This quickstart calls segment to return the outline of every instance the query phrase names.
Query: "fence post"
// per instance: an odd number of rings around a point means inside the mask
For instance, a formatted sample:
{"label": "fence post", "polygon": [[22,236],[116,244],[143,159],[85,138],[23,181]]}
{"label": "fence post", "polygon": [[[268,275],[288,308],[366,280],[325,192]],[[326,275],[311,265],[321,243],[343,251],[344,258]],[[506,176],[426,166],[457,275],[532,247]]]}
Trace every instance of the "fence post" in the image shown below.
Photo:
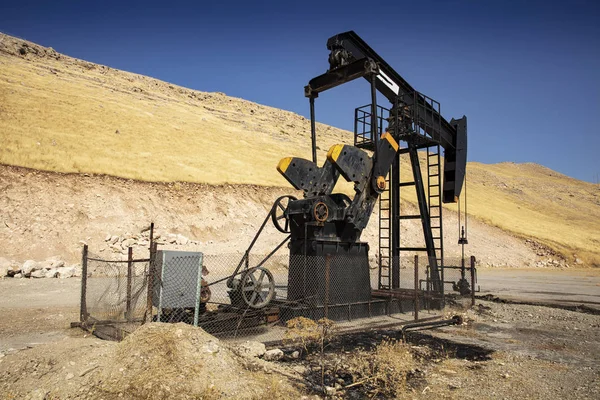
{"label": "fence post", "polygon": [[418,293],[419,287],[419,278],[418,259],[418,255],[415,255],[414,258],[414,318],[416,322],[418,320],[419,306],[419,297]]}
{"label": "fence post", "polygon": [[84,244],[82,251],[82,275],[81,286],[80,309],[80,322],[84,324],[87,320],[87,306],[86,302],[87,290],[87,281],[88,267],[87,263],[88,255],[88,244]]}
{"label": "fence post", "polygon": [[331,255],[327,253],[325,260],[325,292],[324,313],[324,317],[328,319],[328,310],[330,290],[330,265]]}
{"label": "fence post", "polygon": [[133,248],[129,246],[128,251],[128,255],[127,276],[126,299],[126,308],[125,317],[128,322],[131,318],[131,302],[132,286],[133,264]]}
{"label": "fence post", "polygon": [[471,270],[471,305],[474,306],[475,304],[475,256],[471,256],[470,258]]}
{"label": "fence post", "polygon": [[150,233],[149,237],[150,241],[149,251],[152,252],[152,249],[154,241],[154,222],[151,222],[150,227]]}
{"label": "fence post", "polygon": [[152,309],[153,305],[152,301],[154,286],[155,262],[157,250],[157,244],[153,243],[152,247],[150,249],[149,265],[148,269],[147,290],[147,299],[146,312],[144,318],[144,323],[148,322],[152,322]]}

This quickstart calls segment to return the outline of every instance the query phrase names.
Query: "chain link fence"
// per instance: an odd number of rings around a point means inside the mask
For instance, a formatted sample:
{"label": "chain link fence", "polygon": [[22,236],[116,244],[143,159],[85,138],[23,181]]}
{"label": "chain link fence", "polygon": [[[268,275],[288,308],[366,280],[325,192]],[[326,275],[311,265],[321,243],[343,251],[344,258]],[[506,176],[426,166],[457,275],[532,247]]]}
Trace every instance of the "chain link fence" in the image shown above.
{"label": "chain link fence", "polygon": [[[268,256],[236,254],[207,255],[197,252],[185,252],[153,248],[148,259],[135,260],[130,256],[128,260],[103,260],[84,249],[84,265],[88,272],[82,282],[82,324],[99,336],[119,340],[145,322],[186,323],[198,326],[217,337],[228,340],[255,340],[263,342],[278,342],[285,339],[290,326],[303,319],[317,321],[324,318],[334,321],[339,332],[357,331],[398,326],[415,320],[439,315],[444,299],[443,293],[435,292],[427,257],[403,257],[399,263],[399,287],[382,291],[379,287],[379,267],[376,258],[369,259],[366,255],[290,256],[284,249]],[[470,264],[462,270],[460,260],[446,260],[440,272],[445,295],[459,292],[461,278],[470,279]]]}
{"label": "chain link fence", "polygon": [[124,260],[115,260],[103,259],[99,256],[88,251],[88,247],[84,245],[82,263],[83,267],[80,318],[80,324],[101,338],[114,339],[120,340],[143,323],[147,309],[146,304],[150,259],[133,259],[131,247],[128,252],[128,258]]}

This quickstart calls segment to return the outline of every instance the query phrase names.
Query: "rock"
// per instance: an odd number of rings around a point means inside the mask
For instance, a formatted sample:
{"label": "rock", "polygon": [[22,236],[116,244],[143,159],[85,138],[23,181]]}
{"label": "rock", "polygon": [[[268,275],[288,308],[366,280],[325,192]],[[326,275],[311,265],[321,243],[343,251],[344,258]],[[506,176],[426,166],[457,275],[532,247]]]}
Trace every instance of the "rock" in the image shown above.
{"label": "rock", "polygon": [[35,389],[28,394],[26,398],[28,400],[44,400],[49,398],[50,391],[43,389]]}
{"label": "rock", "polygon": [[21,268],[21,273],[26,276],[30,276],[28,275],[35,270],[40,269],[39,265],[36,261],[32,260],[27,260],[23,265]]}
{"label": "rock", "polygon": [[46,260],[47,261],[42,261],[38,263],[38,265],[39,269],[44,270],[46,270],[51,269],[51,265],[52,261]]}
{"label": "rock", "polygon": [[448,369],[441,369],[440,372],[447,375],[456,375],[457,373],[456,371]]}
{"label": "rock", "polygon": [[131,238],[127,239],[126,239],[121,243],[121,247],[124,249],[127,249],[135,244],[135,240]]}
{"label": "rock", "polygon": [[12,270],[11,262],[8,259],[0,257],[0,278],[3,278],[7,276],[9,270]]}
{"label": "rock", "polygon": [[263,359],[267,361],[277,361],[283,358],[284,354],[282,350],[280,349],[273,349],[265,352],[263,356]]}
{"label": "rock", "polygon": [[294,359],[298,359],[300,355],[300,352],[299,351],[295,351],[291,354],[291,358]]}
{"label": "rock", "polygon": [[58,277],[62,279],[73,277],[76,271],[75,267],[62,267],[57,269]]}
{"label": "rock", "polygon": [[10,277],[15,277],[13,276],[21,272],[21,265],[13,261],[12,263],[11,261],[11,266],[7,272],[7,275]]}
{"label": "rock", "polygon": [[236,347],[237,353],[243,356],[254,358],[252,357],[259,357],[263,356],[266,352],[266,348],[264,344],[259,342],[253,341],[246,341]]}
{"label": "rock", "polygon": [[336,389],[334,387],[326,386],[324,387],[325,391],[325,394],[328,396],[332,396],[336,394]]}
{"label": "rock", "polygon": [[48,278],[54,278],[58,277],[58,270],[56,269],[51,269],[47,271],[45,277]]}
{"label": "rock", "polygon": [[177,235],[177,244],[180,245],[187,245],[189,241],[190,240],[186,237],[182,235]]}
{"label": "rock", "polygon": [[576,258],[575,261],[576,264],[579,265],[583,264],[583,262],[580,258]]}
{"label": "rock", "polygon": [[210,340],[203,346],[203,350],[208,353],[215,354],[219,352],[220,351],[220,347],[216,341]]}
{"label": "rock", "polygon": [[16,274],[12,277],[15,278],[19,279],[23,277],[23,274],[19,273]]}
{"label": "rock", "polygon": [[107,242],[111,240],[112,236],[109,234],[105,237],[105,241]]}
{"label": "rock", "polygon": [[109,243],[114,245],[116,243],[120,240],[119,236],[111,236]]}
{"label": "rock", "polygon": [[33,278],[45,278],[46,276],[46,270],[44,269],[41,269],[31,272],[30,277]]}

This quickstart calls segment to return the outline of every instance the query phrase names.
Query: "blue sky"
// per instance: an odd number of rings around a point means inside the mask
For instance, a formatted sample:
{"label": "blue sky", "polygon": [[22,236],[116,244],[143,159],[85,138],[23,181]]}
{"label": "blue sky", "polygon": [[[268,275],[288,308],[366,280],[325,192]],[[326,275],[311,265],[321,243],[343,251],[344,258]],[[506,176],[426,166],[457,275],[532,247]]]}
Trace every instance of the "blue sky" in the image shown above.
{"label": "blue sky", "polygon": [[[326,71],[328,51],[325,46],[327,38],[343,31],[354,30],[415,88],[441,102],[442,114],[448,119],[467,115],[469,127],[469,160],[490,163],[506,161],[539,163],[570,176],[592,182],[600,180],[600,133],[598,127],[600,109],[600,1],[451,1],[370,1],[318,2],[154,1],[50,2],[25,0],[0,4],[0,31],[42,44],[74,57],[154,77],[198,90],[221,92],[308,116],[308,102],[303,96],[303,88],[309,79]],[[352,130],[354,107],[369,103],[368,82],[360,80],[324,93],[317,101],[318,121]]]}

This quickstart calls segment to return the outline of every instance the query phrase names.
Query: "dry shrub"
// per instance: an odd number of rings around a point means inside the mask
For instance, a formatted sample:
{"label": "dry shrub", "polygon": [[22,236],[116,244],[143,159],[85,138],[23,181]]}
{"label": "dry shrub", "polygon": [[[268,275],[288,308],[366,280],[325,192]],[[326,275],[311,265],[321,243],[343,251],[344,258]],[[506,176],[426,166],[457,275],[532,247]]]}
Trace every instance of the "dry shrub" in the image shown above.
{"label": "dry shrub", "polygon": [[292,344],[300,344],[306,352],[310,346],[318,344],[323,347],[325,341],[333,335],[335,330],[335,325],[334,321],[324,318],[316,321],[303,317],[297,317],[287,321],[287,329],[284,335],[284,342]]}
{"label": "dry shrub", "polygon": [[402,342],[393,340],[385,340],[380,344],[371,352],[359,351],[351,360],[351,368],[357,375],[361,377],[357,382],[364,382],[364,386],[388,398],[393,398],[397,396],[406,389],[406,382],[408,373],[415,369],[415,361],[411,353],[408,345]]}

